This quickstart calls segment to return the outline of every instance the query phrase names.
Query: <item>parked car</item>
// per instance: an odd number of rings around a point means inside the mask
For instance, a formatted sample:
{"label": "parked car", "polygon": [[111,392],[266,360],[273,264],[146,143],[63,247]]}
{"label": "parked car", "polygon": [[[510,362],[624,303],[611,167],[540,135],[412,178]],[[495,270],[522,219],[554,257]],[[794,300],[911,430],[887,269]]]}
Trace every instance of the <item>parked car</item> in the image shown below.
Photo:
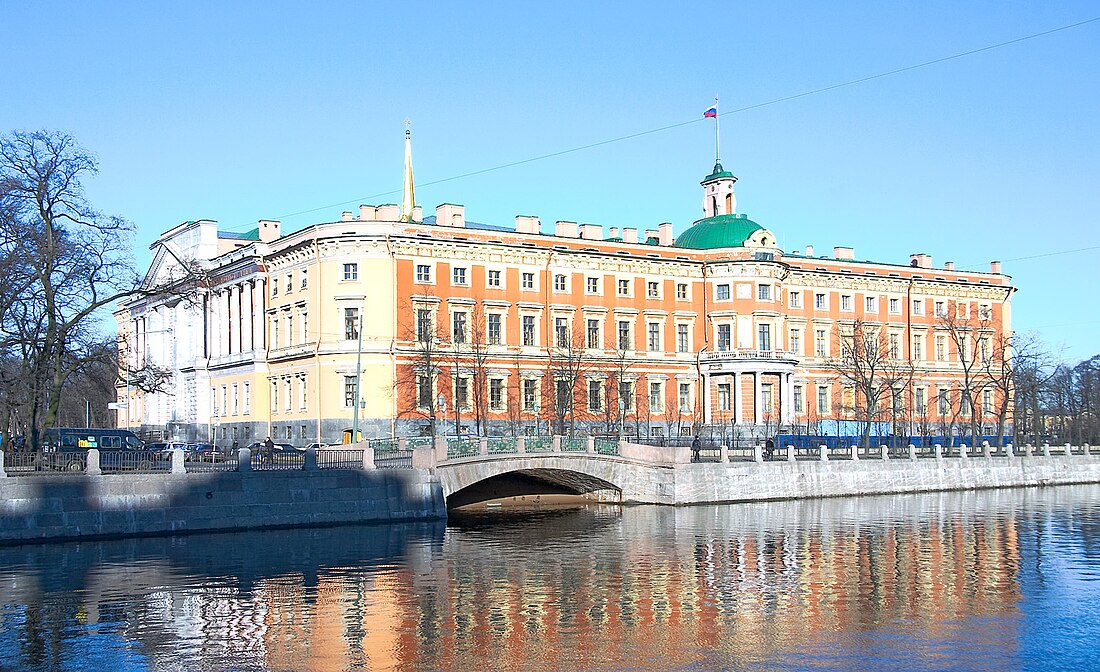
{"label": "parked car", "polygon": [[185,449],[186,459],[190,461],[195,461],[218,462],[227,459],[227,453],[225,449],[220,449],[211,443],[188,443]]}
{"label": "parked car", "polygon": [[299,448],[287,443],[274,443],[270,451],[265,446],[264,442],[254,442],[248,446],[254,458],[258,459],[262,463],[266,463],[272,461],[279,461],[293,456],[304,455],[304,449]]}

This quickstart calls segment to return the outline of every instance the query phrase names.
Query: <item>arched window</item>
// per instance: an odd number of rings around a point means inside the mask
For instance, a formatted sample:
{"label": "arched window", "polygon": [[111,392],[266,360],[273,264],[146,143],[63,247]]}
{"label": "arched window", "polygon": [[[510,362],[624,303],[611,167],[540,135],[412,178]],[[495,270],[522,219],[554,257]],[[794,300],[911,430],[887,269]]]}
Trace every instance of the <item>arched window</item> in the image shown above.
{"label": "arched window", "polygon": [[725,214],[733,214],[733,193],[728,193],[725,197]]}
{"label": "arched window", "polygon": [[716,197],[712,196],[711,199],[711,215],[714,216],[719,214],[717,208],[717,201]]}

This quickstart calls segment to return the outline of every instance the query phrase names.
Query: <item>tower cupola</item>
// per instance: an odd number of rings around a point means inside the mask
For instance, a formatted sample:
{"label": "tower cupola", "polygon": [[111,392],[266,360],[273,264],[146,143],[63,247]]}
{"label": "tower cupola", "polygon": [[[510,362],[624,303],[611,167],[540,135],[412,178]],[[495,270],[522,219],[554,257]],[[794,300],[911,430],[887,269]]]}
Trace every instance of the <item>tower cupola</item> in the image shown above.
{"label": "tower cupola", "polygon": [[708,218],[723,215],[732,215],[736,213],[736,200],[734,185],[737,179],[733,174],[725,170],[720,163],[716,162],[713,171],[701,183],[704,189],[703,208],[703,217]]}

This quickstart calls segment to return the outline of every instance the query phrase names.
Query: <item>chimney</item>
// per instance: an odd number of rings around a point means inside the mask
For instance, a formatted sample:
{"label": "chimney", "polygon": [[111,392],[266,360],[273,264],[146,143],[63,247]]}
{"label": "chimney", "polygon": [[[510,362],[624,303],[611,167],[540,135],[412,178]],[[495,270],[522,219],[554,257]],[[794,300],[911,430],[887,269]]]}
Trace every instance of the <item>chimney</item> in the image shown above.
{"label": "chimney", "polygon": [[353,221],[354,217],[352,212],[348,211],[341,212],[341,221]]}
{"label": "chimney", "polygon": [[280,236],[280,222],[275,220],[259,220],[258,227],[259,240],[264,243],[269,243],[277,240]]}
{"label": "chimney", "polygon": [[619,231],[618,227],[611,227],[609,231],[609,238],[616,238],[620,237],[619,235]]}
{"label": "chimney", "polygon": [[534,216],[526,216],[520,215],[516,217],[516,233],[533,234],[539,234],[540,232],[541,224],[539,218]]}
{"label": "chimney", "polygon": [[360,221],[371,221],[375,219],[375,210],[374,206],[366,205],[360,205],[359,208],[360,213],[359,216]]}
{"label": "chimney", "polygon": [[460,228],[465,228],[464,206],[455,204],[444,203],[436,206],[436,224],[440,226]]}
{"label": "chimney", "polygon": [[581,238],[588,240],[602,240],[602,226],[593,224],[581,224],[579,228]]}
{"label": "chimney", "polygon": [[412,210],[411,216],[411,220],[415,222],[423,222],[423,210],[422,206],[414,206]]}
{"label": "chimney", "polygon": [[805,255],[807,257],[813,257],[814,255],[814,249],[813,245],[808,245],[806,246]]}
{"label": "chimney", "polygon": [[651,238],[658,238],[658,230],[647,229],[644,233],[645,239],[641,242],[647,244]]}
{"label": "chimney", "polygon": [[950,271],[954,271],[955,269],[955,263],[952,261],[947,261],[944,265],[944,269]]}
{"label": "chimney", "polygon": [[932,260],[931,256],[923,253],[910,254],[910,267],[928,268],[932,268]]}
{"label": "chimney", "polygon": [[838,260],[854,260],[854,248],[840,246],[836,246],[834,249],[834,258]]}
{"label": "chimney", "polygon": [[555,235],[559,237],[573,238],[577,238],[577,226],[576,222],[564,221],[556,221],[555,230]]}
{"label": "chimney", "polygon": [[398,221],[400,217],[400,206],[393,204],[384,204],[378,206],[375,210],[377,220],[382,221]]}
{"label": "chimney", "polygon": [[662,246],[670,246],[673,242],[673,225],[667,221],[659,224],[658,232],[659,244]]}
{"label": "chimney", "polygon": [[996,274],[1002,274],[1002,265],[1000,261],[992,261],[990,264],[990,272]]}
{"label": "chimney", "polygon": [[637,228],[628,228],[624,227],[622,230],[622,237],[624,243],[637,243]]}

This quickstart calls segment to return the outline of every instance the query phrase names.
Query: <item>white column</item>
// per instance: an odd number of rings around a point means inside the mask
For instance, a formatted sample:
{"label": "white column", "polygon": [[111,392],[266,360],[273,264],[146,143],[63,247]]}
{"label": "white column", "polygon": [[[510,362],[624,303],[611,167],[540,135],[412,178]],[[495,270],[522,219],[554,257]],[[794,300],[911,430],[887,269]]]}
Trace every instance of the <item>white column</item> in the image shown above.
{"label": "white column", "polygon": [[246,318],[242,321],[247,325],[247,329],[242,332],[242,337],[244,340],[242,344],[242,350],[246,351],[250,351],[254,349],[255,337],[255,321],[254,317],[256,301],[256,282],[250,281],[247,286]]}
{"label": "white column", "polygon": [[734,383],[731,398],[731,405],[734,417],[734,422],[739,423],[743,421],[744,417],[742,395],[742,376],[741,372],[734,372]]}
{"label": "white column", "polygon": [[791,380],[791,375],[786,373],[780,373],[780,424],[788,424],[792,422],[791,408],[793,392],[790,388]]}
{"label": "white column", "polygon": [[754,423],[758,425],[762,423],[761,408],[761,399],[762,389],[761,372],[756,370],[753,375],[753,386],[754,390],[753,399]]}
{"label": "white column", "polygon": [[253,309],[254,320],[253,329],[253,349],[266,349],[265,328],[266,313],[264,308],[266,303],[266,282],[261,278],[255,284],[253,295],[254,302]]}

